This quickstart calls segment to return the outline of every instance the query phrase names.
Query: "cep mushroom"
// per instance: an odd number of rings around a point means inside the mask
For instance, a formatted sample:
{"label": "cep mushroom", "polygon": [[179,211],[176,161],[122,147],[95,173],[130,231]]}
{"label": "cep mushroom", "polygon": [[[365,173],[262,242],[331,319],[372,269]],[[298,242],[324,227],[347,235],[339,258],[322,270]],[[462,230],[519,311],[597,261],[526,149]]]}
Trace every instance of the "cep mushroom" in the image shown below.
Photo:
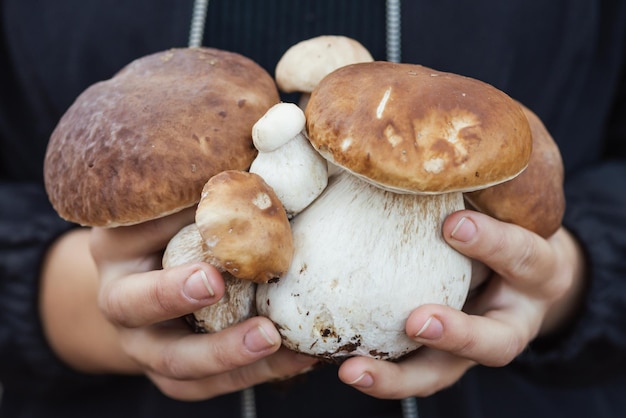
{"label": "cep mushroom", "polygon": [[501,220],[521,226],[534,232],[543,237],[549,237],[560,227],[565,209],[565,198],[563,189],[564,171],[561,155],[558,147],[538,116],[528,108],[520,104],[529,122],[532,134],[533,144],[532,151],[527,169],[513,180],[489,188],[466,193],[465,197],[471,206],[480,211]]}
{"label": "cep mushroom", "polygon": [[264,283],[285,273],[290,263],[293,251],[293,245],[289,221],[280,201],[272,189],[257,174],[230,169],[214,176],[205,184],[196,213],[196,222],[184,228],[169,242],[163,257],[163,266],[168,267],[196,261],[204,261],[213,265],[222,273],[225,284],[225,295],[219,302],[195,312],[187,318],[198,332],[215,332],[255,315],[255,283]]}
{"label": "cep mushroom", "polygon": [[466,298],[471,278],[471,261],[449,247],[440,234],[445,216],[464,207],[463,193],[488,187],[516,178],[528,165],[532,140],[529,124],[520,106],[506,94],[487,84],[467,77],[435,71],[418,65],[373,62],[344,66],[325,77],[314,90],[306,109],[307,131],[311,143],[326,159],[342,168],[318,199],[292,220],[294,255],[289,271],[278,281],[258,286],[256,310],[274,321],[282,336],[284,345],[294,350],[334,361],[357,355],[383,359],[399,359],[420,346],[405,334],[404,323],[410,312],[421,304],[436,303],[461,308]]}
{"label": "cep mushroom", "polygon": [[278,91],[271,76],[253,61],[239,54],[208,48],[180,48],[152,54],[133,61],[110,79],[90,86],[75,101],[61,118],[51,136],[44,163],[45,186],[51,203],[60,216],[69,221],[89,226],[112,227],[139,223],[165,216],[198,204],[204,184],[214,175],[225,170],[247,170],[257,153],[251,139],[251,127],[269,108],[279,101]]}
{"label": "cep mushroom", "polygon": [[[110,79],[92,85],[80,95],[62,117],[51,136],[44,164],[45,185],[51,203],[62,218],[83,225],[109,228],[140,223],[166,216],[198,204],[206,182],[219,173],[229,170],[247,170],[257,153],[251,138],[252,125],[280,99],[273,78],[252,60],[238,54],[211,48],[180,48],[156,53],[134,60]],[[169,266],[188,261],[205,260],[206,253],[196,225],[192,225],[171,241],[163,264]],[[245,283],[230,287],[230,274],[225,274],[228,294],[224,298],[246,300],[222,313],[236,317],[244,317],[254,310],[254,286]]]}
{"label": "cep mushroom", "polygon": [[203,190],[202,197],[196,212],[196,223],[209,253],[211,254],[211,263],[219,269],[227,271],[235,277],[259,283],[265,283],[284,274],[289,266],[293,251],[292,237],[288,219],[281,202],[271,187],[257,174],[241,171],[231,170],[220,173],[209,180]]}
{"label": "cep mushroom", "polygon": [[298,105],[304,109],[311,93],[322,79],[328,74],[341,67],[350,64],[373,61],[371,54],[362,44],[352,38],[336,35],[323,35],[299,42],[291,46],[283,55],[277,64],[275,71],[276,82],[280,90],[286,93],[298,92],[302,94]]}

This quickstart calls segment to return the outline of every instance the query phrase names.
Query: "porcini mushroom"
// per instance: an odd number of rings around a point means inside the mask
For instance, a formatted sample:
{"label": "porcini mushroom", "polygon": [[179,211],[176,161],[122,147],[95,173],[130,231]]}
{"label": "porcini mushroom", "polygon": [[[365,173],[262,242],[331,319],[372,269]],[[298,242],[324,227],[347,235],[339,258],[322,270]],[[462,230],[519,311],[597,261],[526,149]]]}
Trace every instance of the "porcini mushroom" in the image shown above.
{"label": "porcini mushroom", "polygon": [[336,35],[323,35],[299,42],[290,47],[283,55],[277,64],[275,71],[276,82],[280,90],[286,93],[298,92],[302,94],[299,104],[301,108],[305,108],[311,92],[326,75],[340,67],[350,64],[373,61],[371,54],[363,45],[354,39],[348,37]]}
{"label": "porcini mushroom", "polygon": [[296,104],[283,102],[275,105],[267,111],[265,115],[254,124],[252,132],[253,142],[259,153],[252,163],[249,171],[262,177],[272,188],[282,203],[290,219],[311,203],[326,188],[328,177],[328,166],[326,161],[311,145],[305,134],[305,118],[304,113]]}
{"label": "porcini mushroom", "polygon": [[218,174],[210,179],[205,185],[196,213],[196,222],[209,262],[221,271],[227,271],[235,277],[260,283],[264,283],[284,274],[289,266],[293,252],[293,242],[288,218],[280,200],[269,185],[257,174],[234,170],[229,170]]}
{"label": "porcini mushroom", "polygon": [[110,227],[138,223],[167,215],[197,204],[205,182],[214,175],[228,169],[247,170],[257,153],[251,141],[251,127],[270,107],[279,101],[278,91],[271,76],[253,61],[241,55],[211,48],[180,48],[152,54],[133,61],[110,79],[92,85],[81,94],[63,116],[51,136],[44,164],[45,184],[51,202],[62,218],[84,225]]}
{"label": "porcini mushroom", "polygon": [[322,195],[292,220],[295,252],[289,271],[279,281],[257,286],[257,310],[274,321],[282,336],[284,345],[294,350],[335,361],[359,354],[380,359],[397,359],[417,349],[419,345],[405,334],[404,322],[412,310],[425,303],[438,303],[460,308],[465,301],[471,276],[470,261],[445,243],[441,235],[441,225],[447,215],[464,207],[463,193],[491,186],[514,178],[523,171],[529,160],[532,139],[528,122],[520,106],[506,94],[480,81],[415,65],[375,62],[344,66],[325,77],[314,90],[306,109],[307,133],[312,144],[326,159],[343,168],[329,183]]}
{"label": "porcini mushroom", "polygon": [[549,237],[560,227],[565,209],[565,199],[563,186],[564,176],[564,169],[559,149],[549,132],[536,114],[526,107],[520,104],[529,122],[532,134],[533,144],[532,151],[527,169],[513,180],[485,189],[464,194],[467,200],[474,208],[498,219],[518,225],[530,230],[543,237]]}

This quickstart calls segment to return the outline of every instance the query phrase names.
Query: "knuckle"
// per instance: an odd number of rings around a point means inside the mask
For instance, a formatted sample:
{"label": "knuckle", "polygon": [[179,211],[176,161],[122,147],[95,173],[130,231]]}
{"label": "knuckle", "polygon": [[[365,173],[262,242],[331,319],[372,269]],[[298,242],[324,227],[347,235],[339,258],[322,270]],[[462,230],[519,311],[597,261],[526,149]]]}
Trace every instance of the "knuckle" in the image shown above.
{"label": "knuckle", "polygon": [[158,358],[157,364],[154,366],[154,370],[160,374],[170,379],[182,380],[188,378],[186,369],[184,365],[184,359],[181,359],[171,347],[167,346],[162,349],[161,355]]}
{"label": "knuckle", "polygon": [[528,235],[524,237],[521,245],[517,247],[516,256],[512,258],[511,271],[519,275],[526,276],[532,273],[536,269],[536,265],[538,254],[538,250],[534,242]]}
{"label": "knuckle", "polygon": [[490,357],[488,361],[484,363],[486,366],[495,367],[503,367],[511,363],[524,349],[527,343],[527,339],[520,335],[516,334],[512,334],[505,338],[501,344],[501,349],[497,351],[497,355]]}
{"label": "knuckle", "polygon": [[124,310],[119,299],[117,288],[113,286],[104,286],[99,290],[97,301],[98,307],[107,320],[115,325],[126,326],[130,326],[128,319],[124,314]]}
{"label": "knuckle", "polygon": [[167,280],[156,280],[153,286],[150,286],[148,294],[148,304],[161,312],[166,314],[171,313],[177,313],[177,298],[173,297],[175,294],[170,287]]}
{"label": "knuckle", "polygon": [[474,335],[470,332],[468,327],[466,330],[460,337],[456,342],[455,346],[452,348],[452,352],[464,357],[473,352],[477,344],[477,341]]}

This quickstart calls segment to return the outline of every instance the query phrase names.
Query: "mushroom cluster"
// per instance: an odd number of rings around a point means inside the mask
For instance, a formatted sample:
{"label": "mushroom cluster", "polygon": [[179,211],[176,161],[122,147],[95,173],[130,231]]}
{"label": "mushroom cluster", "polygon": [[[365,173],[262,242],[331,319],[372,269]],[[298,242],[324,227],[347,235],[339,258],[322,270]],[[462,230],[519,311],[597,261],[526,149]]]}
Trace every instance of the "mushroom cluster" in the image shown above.
{"label": "mushroom cluster", "polygon": [[[339,170],[329,178],[328,186],[317,199],[291,220],[294,245],[294,255],[289,270],[278,280],[258,286],[257,311],[275,321],[287,348],[333,361],[356,355],[392,360],[400,358],[420,347],[404,332],[404,322],[411,311],[422,304],[435,303],[461,308],[467,296],[471,277],[471,261],[446,245],[441,235],[441,226],[446,216],[463,207],[466,196],[478,208],[499,218],[533,228],[544,235],[554,232],[560,224],[563,207],[560,156],[545,128],[538,125],[529,112],[500,90],[477,80],[416,65],[381,62],[368,62],[344,66],[330,73],[314,88],[306,107],[306,134],[314,148]],[[553,196],[552,214],[547,220],[543,215],[546,211],[518,211],[510,209],[528,200],[526,193]],[[555,181],[544,185],[537,179],[547,174]],[[519,177],[531,162],[532,173]],[[538,154],[537,144],[546,144]]]}

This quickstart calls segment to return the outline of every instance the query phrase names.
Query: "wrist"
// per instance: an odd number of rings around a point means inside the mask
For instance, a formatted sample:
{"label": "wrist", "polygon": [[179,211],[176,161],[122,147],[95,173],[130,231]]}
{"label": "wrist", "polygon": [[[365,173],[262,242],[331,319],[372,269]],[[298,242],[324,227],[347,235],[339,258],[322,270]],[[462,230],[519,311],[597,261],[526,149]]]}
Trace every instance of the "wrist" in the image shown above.
{"label": "wrist", "polygon": [[124,353],[121,347],[118,331],[101,313],[97,304],[98,282],[98,273],[89,251],[89,229],[75,229],[61,236],[49,249],[43,263],[40,286],[39,310],[45,338],[56,355],[71,368],[84,373],[134,373],[139,372],[135,365]]}
{"label": "wrist", "polygon": [[567,285],[560,295],[548,309],[539,333],[539,337],[548,337],[559,333],[567,329],[574,321],[583,304],[585,292],[587,288],[586,259],[582,248],[574,236],[567,229],[562,228],[549,239],[554,242],[554,248],[560,252],[559,262],[557,270],[557,278]]}

